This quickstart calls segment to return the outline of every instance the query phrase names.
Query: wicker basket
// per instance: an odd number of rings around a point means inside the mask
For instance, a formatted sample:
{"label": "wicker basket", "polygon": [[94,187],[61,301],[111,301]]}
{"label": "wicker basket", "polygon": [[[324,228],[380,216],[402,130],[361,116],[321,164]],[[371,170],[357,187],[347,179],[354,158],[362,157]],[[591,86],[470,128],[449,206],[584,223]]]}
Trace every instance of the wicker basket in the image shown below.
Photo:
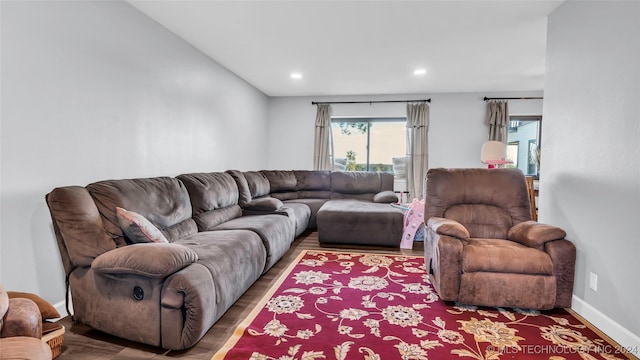
{"label": "wicker basket", "polygon": [[47,334],[42,337],[42,341],[46,342],[52,350],[52,359],[54,359],[60,355],[62,350],[62,345],[64,338],[65,329],[63,326],[62,328]]}

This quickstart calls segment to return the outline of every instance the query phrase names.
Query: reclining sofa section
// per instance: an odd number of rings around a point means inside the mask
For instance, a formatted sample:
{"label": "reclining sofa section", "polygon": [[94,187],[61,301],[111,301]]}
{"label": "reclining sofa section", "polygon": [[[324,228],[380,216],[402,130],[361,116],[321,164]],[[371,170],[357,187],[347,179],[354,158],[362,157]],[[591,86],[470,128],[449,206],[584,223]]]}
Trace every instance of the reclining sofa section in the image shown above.
{"label": "reclining sofa section", "polygon": [[[400,243],[402,231],[402,213],[387,204],[398,200],[392,192],[393,176],[385,173],[345,173],[325,171],[242,171],[230,170],[223,173],[196,173],[170,177],[100,181],[86,186],[59,187],[47,194],[46,198],[72,298],[75,319],[96,329],[123,338],[167,349],[184,349],[193,346],[253,283],[287,252],[295,238],[307,229],[318,227],[320,242],[364,243],[396,246]],[[137,213],[150,222],[166,240],[162,242],[136,243],[126,235],[119,221],[118,207]]]}

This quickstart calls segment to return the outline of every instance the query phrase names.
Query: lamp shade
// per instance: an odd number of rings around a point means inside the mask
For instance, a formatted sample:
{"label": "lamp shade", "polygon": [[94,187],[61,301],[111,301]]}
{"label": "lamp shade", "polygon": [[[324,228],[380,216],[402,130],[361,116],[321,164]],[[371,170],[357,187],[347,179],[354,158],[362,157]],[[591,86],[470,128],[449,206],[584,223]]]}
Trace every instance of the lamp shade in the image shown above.
{"label": "lamp shade", "polygon": [[512,162],[505,160],[507,147],[506,143],[499,141],[488,141],[483,144],[481,150],[481,154],[480,158],[482,163],[493,165],[500,164],[506,164]]}

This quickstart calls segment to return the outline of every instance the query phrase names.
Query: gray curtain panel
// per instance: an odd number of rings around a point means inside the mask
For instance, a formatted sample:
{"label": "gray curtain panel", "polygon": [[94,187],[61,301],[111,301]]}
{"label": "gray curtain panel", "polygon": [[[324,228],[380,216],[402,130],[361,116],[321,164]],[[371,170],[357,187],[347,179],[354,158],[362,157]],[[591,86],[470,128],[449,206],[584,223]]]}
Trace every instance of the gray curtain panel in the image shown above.
{"label": "gray curtain panel", "polygon": [[314,148],[314,170],[333,170],[331,123],[331,117],[332,109],[329,104],[318,104],[315,125]]}
{"label": "gray curtain panel", "polygon": [[508,101],[489,101],[487,104],[488,111],[486,123],[489,127],[489,141],[500,141],[506,143],[507,139],[507,133],[509,118]]}
{"label": "gray curtain panel", "polygon": [[429,105],[426,103],[418,104],[407,104],[407,122],[408,142],[407,147],[408,151],[407,172],[407,187],[410,199],[420,199],[424,198],[424,177],[428,168],[428,137],[429,115]]}

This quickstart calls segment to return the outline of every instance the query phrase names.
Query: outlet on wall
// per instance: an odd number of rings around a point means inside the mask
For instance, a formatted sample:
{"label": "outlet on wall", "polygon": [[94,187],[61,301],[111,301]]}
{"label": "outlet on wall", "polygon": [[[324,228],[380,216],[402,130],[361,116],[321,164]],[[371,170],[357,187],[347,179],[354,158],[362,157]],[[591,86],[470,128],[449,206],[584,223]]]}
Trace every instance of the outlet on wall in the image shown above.
{"label": "outlet on wall", "polygon": [[593,291],[597,291],[597,276],[595,273],[591,272],[589,274],[589,288],[593,290]]}

